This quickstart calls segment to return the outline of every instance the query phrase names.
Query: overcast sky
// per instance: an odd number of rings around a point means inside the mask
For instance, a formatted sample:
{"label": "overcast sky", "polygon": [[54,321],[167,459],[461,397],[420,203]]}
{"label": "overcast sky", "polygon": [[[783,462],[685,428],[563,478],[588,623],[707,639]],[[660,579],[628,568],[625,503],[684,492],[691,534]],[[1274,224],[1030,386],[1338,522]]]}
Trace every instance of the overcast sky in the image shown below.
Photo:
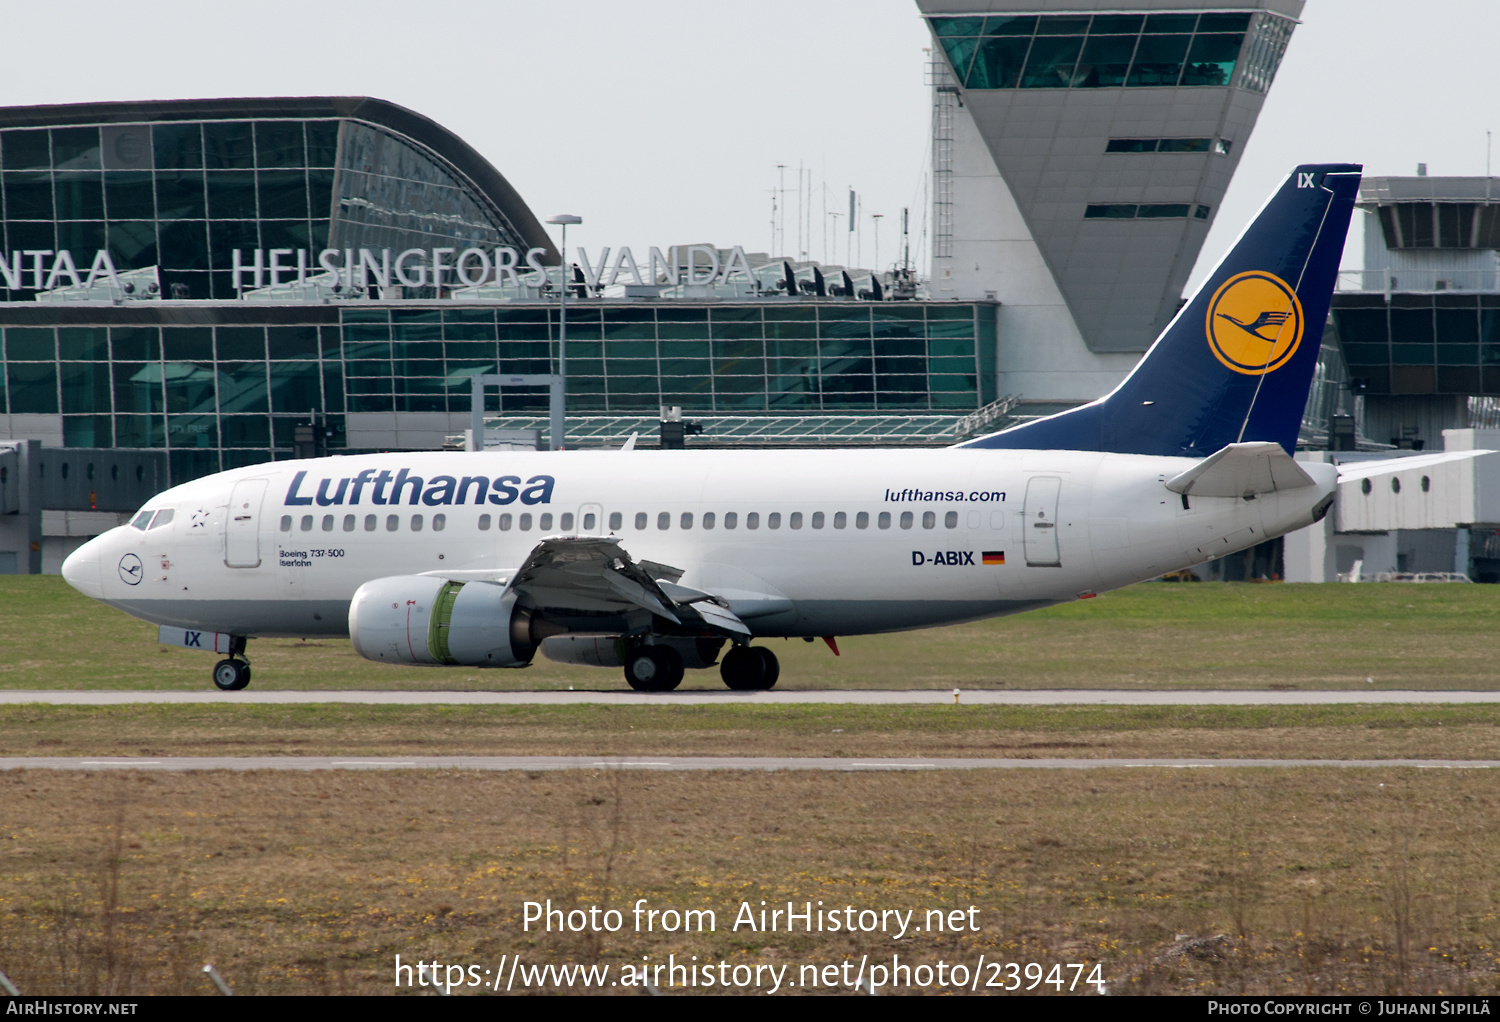
{"label": "overcast sky", "polygon": [[[824,185],[830,210],[843,212],[851,185],[861,195],[863,215],[882,213],[881,262],[895,253],[901,207],[911,207],[914,233],[921,228],[930,96],[923,79],[930,41],[912,0],[759,0],[743,3],[666,0],[495,0],[451,7],[368,0],[352,5],[259,0],[252,4],[140,0],[128,5],[81,0],[60,14],[43,4],[12,5],[6,12],[7,43],[0,65],[0,104],[17,105],[114,100],[282,95],[371,95],[407,106],[449,127],[491,160],[539,215],[574,212],[586,222],[569,234],[570,245],[657,247],[699,241],[763,251],[771,244],[771,203],[782,163],[788,196],[785,249],[796,248],[797,167],[811,169],[811,255],[824,258]],[[1486,131],[1500,128],[1493,47],[1500,36],[1500,3],[1495,0],[1310,0],[1203,253],[1197,276],[1220,255],[1282,176],[1299,161],[1362,161],[1371,174],[1410,174],[1424,161],[1435,175],[1483,175],[1486,165]],[[862,262],[873,263],[874,234],[866,218]]]}

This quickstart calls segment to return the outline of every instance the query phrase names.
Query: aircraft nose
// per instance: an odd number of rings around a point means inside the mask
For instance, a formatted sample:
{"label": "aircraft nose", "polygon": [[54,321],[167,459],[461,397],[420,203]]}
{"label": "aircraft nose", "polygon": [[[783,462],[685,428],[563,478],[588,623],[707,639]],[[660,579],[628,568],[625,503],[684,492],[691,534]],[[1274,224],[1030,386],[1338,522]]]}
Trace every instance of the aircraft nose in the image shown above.
{"label": "aircraft nose", "polygon": [[62,567],[62,576],[76,590],[93,599],[102,599],[103,595],[100,557],[103,537],[95,537],[84,544],[68,556],[64,561]]}

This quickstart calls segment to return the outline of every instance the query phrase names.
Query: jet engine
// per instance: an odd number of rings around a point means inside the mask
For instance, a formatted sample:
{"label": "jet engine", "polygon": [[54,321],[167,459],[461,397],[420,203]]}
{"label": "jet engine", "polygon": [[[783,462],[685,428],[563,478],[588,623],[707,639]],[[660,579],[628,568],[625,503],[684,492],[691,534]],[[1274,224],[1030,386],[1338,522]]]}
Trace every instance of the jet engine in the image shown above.
{"label": "jet engine", "polygon": [[381,662],[420,665],[461,665],[475,667],[523,667],[531,662],[544,629],[528,608],[516,607],[516,597],[499,584],[480,581],[458,581],[426,576],[395,576],[372,580],[359,587],[350,604],[349,631],[355,650],[365,658]]}

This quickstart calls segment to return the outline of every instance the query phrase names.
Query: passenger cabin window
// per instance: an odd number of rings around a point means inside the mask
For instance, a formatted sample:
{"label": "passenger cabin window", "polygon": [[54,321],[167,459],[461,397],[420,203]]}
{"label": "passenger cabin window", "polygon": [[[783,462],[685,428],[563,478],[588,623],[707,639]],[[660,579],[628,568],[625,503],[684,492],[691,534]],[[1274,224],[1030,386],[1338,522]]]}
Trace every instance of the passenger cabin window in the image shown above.
{"label": "passenger cabin window", "polygon": [[398,530],[399,526],[399,515],[388,515],[386,521],[386,530],[389,532],[394,532]]}
{"label": "passenger cabin window", "polygon": [[644,512],[638,512],[635,516],[634,524],[637,530],[643,530],[647,528],[648,524],[648,515]]}
{"label": "passenger cabin window", "polygon": [[657,526],[658,530],[666,530],[670,528],[670,512],[659,512],[657,520]]}
{"label": "passenger cabin window", "polygon": [[936,514],[932,511],[927,511],[923,513],[922,522],[923,529],[933,529],[936,524]]}
{"label": "passenger cabin window", "polygon": [[553,515],[550,513],[544,513],[539,516],[538,525],[539,529],[543,531],[550,531],[553,527]]}
{"label": "passenger cabin window", "polygon": [[304,515],[301,519],[300,527],[301,531],[306,532],[311,531],[313,527],[313,516],[309,515]]}
{"label": "passenger cabin window", "polygon": [[444,531],[446,524],[446,516],[443,514],[434,514],[432,522],[432,527],[433,531]]}
{"label": "passenger cabin window", "polygon": [[770,529],[779,529],[781,524],[781,513],[777,512],[768,513],[767,520],[767,527]]}
{"label": "passenger cabin window", "polygon": [[680,519],[680,527],[685,530],[690,530],[693,526],[693,521],[694,517],[692,513],[688,512],[682,512]]}
{"label": "passenger cabin window", "polygon": [[724,516],[724,528],[732,530],[736,528],[737,524],[737,513],[733,512],[727,512]]}
{"label": "passenger cabin window", "polygon": [[825,517],[823,512],[816,512],[812,514],[811,525],[813,529],[823,529],[825,522]]}
{"label": "passenger cabin window", "polygon": [[799,512],[790,513],[789,520],[789,528],[801,530],[803,523],[803,514]]}
{"label": "passenger cabin window", "polygon": [[[280,520],[280,531],[285,532],[292,532],[292,517],[288,515],[283,515]],[[138,515],[137,521],[139,521],[139,517]],[[131,525],[135,525],[134,521]]]}
{"label": "passenger cabin window", "polygon": [[714,512],[707,512],[703,514],[702,525],[704,529],[709,530],[715,528],[716,517]]}
{"label": "passenger cabin window", "polygon": [[955,529],[958,525],[958,511],[948,511],[945,516],[945,528],[950,529]]}
{"label": "passenger cabin window", "polygon": [[356,515],[349,514],[344,516],[342,526],[343,532],[351,532],[355,531],[356,525]]}
{"label": "passenger cabin window", "polygon": [[329,532],[333,531],[335,526],[335,519],[333,515],[324,515],[321,525],[322,531]]}
{"label": "passenger cabin window", "polygon": [[491,516],[487,514],[480,515],[477,523],[479,531],[488,531],[491,526]]}
{"label": "passenger cabin window", "polygon": [[746,514],[746,528],[752,530],[758,529],[759,525],[759,514],[754,512]]}
{"label": "passenger cabin window", "polygon": [[892,520],[890,512],[880,512],[877,520],[878,528],[884,530],[890,528]]}
{"label": "passenger cabin window", "polygon": [[533,516],[529,513],[523,513],[519,516],[518,525],[520,531],[530,531],[533,523]]}
{"label": "passenger cabin window", "polygon": [[564,513],[560,515],[559,527],[563,531],[573,531],[575,517],[573,513]]}
{"label": "passenger cabin window", "polygon": [[377,525],[377,515],[370,514],[365,516],[364,525],[364,531],[369,532],[376,531]]}
{"label": "passenger cabin window", "polygon": [[411,515],[410,526],[412,531],[417,532],[421,531],[423,528],[423,516],[419,514]]}
{"label": "passenger cabin window", "polygon": [[608,523],[610,531],[617,531],[621,529],[623,525],[623,515],[619,512],[614,512],[609,515]]}
{"label": "passenger cabin window", "polygon": [[913,512],[907,511],[901,513],[900,520],[900,527],[905,530],[912,529],[914,522],[914,516]]}
{"label": "passenger cabin window", "polygon": [[596,528],[597,516],[593,513],[586,513],[583,517],[583,523],[582,527],[585,532],[591,532]]}
{"label": "passenger cabin window", "polygon": [[507,513],[499,515],[497,521],[497,526],[500,531],[510,531],[513,523],[513,518],[511,514]]}
{"label": "passenger cabin window", "polygon": [[869,528],[869,512],[859,512],[856,516],[856,528],[861,530]]}

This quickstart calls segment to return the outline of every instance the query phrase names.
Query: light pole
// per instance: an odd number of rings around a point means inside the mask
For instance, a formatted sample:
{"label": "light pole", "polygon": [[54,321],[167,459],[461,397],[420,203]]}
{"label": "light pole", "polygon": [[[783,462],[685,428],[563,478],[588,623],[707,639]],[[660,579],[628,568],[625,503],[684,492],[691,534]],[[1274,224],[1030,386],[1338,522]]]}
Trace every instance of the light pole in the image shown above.
{"label": "light pole", "polygon": [[560,298],[558,375],[563,400],[554,403],[550,425],[551,446],[553,450],[563,450],[565,439],[566,366],[566,297],[568,292],[569,280],[566,241],[566,232],[569,225],[581,224],[581,217],[569,214],[558,214],[546,219],[548,224],[558,225],[562,227],[560,276],[561,280]]}

